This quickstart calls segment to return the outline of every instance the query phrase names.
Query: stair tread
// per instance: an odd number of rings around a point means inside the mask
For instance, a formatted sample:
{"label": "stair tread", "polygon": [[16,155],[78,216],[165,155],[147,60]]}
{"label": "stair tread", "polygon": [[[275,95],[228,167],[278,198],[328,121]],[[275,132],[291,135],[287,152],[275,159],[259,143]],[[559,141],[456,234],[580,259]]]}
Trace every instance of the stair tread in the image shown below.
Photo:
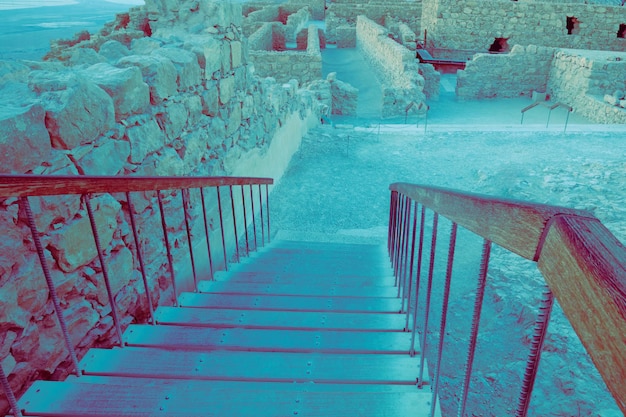
{"label": "stair tread", "polygon": [[215,273],[214,279],[217,281],[263,283],[297,284],[304,282],[312,282],[322,284],[330,284],[340,286],[384,286],[394,282],[391,273],[374,276],[365,276],[357,274],[347,273],[340,273],[336,271],[317,273],[286,271],[282,270],[279,271],[257,270],[250,268],[244,271],[232,268],[228,271],[220,271]]}
{"label": "stair tread", "polygon": [[211,327],[216,328],[229,327],[254,328],[295,329],[343,330],[356,331],[362,330],[377,331],[399,331],[403,329],[405,324],[405,314],[400,314],[317,312],[304,312],[294,311],[287,314],[280,311],[247,311],[227,309],[205,309],[178,307],[159,307],[155,313],[155,317],[158,324]]}
{"label": "stair tread", "polygon": [[179,416],[183,417],[238,416],[284,416],[288,415],[325,416],[386,416],[427,415],[431,397],[430,390],[415,390],[411,392],[381,392],[374,395],[368,392],[323,391],[325,392],[249,390],[233,390],[221,387],[216,387],[200,392],[189,388],[188,384],[182,381],[168,386],[148,385],[150,380],[145,380],[148,387],[139,385],[84,384],[73,382],[36,381],[19,403],[28,415],[41,416],[127,417]]}
{"label": "stair tread", "polygon": [[199,281],[198,288],[201,293],[256,294],[290,295],[313,296],[331,296],[354,297],[396,297],[398,290],[393,285],[377,286],[337,285],[330,283],[315,283],[315,282],[299,284],[260,283],[248,282],[207,281]]}

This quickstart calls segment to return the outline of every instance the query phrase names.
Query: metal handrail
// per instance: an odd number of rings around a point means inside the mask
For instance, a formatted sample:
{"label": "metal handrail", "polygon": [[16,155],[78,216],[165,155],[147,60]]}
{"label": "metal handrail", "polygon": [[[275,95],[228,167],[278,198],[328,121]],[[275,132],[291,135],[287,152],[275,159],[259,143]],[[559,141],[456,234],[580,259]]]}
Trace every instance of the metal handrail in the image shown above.
{"label": "metal handrail", "polygon": [[[250,250],[248,222],[252,223],[253,249],[257,249],[257,216],[261,227],[261,246],[270,241],[269,186],[274,183],[272,178],[232,177],[194,177],[86,176],[0,175],[0,198],[18,198],[19,205],[24,210],[55,312],[72,366],[77,377],[81,375],[76,351],[71,339],[45,254],[41,236],[43,232],[38,230],[28,197],[68,195],[77,195],[87,211],[100,268],[106,288],[115,330],[119,345],[123,347],[121,322],[107,272],[106,248],[102,247],[97,225],[90,202],[92,194],[119,194],[121,201],[127,205],[135,250],[142,277],[152,324],[155,323],[153,306],[143,261],[141,243],[138,238],[136,218],[141,215],[135,212],[131,196],[132,192],[155,192],[157,199],[159,213],[167,258],[166,262],[170,276],[173,293],[173,304],[177,304],[176,278],[174,274],[174,264],[168,237],[168,228],[162,195],[164,190],[179,190],[190,259],[195,291],[198,291],[192,234],[191,215],[189,211],[189,190],[199,189],[202,214],[196,220],[204,224],[205,236],[199,237],[207,246],[211,280],[213,277],[213,266],[204,188],[215,188],[221,234],[221,241],[225,268],[227,268],[227,253],[220,187],[227,188],[230,196],[229,213],[232,217],[236,255],[235,261],[239,260],[239,238],[233,187],[241,186],[241,200],[245,238],[245,256]],[[1,372],[0,381],[9,400],[15,398],[8,381],[8,376]],[[13,399],[10,405],[16,417],[22,415]],[[254,205],[255,193],[258,197],[257,213]],[[249,201],[245,201],[248,189],[249,187]],[[262,185],[266,189],[263,197]]]}
{"label": "metal handrail", "polygon": [[540,101],[536,101],[531,104],[525,107],[521,111],[521,120],[520,124],[523,124],[524,120],[524,116],[526,112],[537,106],[541,105],[549,109],[549,112],[547,120],[546,127],[547,129],[549,126],[552,111],[558,107],[562,107],[568,110],[564,127],[564,132],[566,131],[570,115],[573,111],[573,107],[561,102],[552,103],[548,102]]}
{"label": "metal handrail", "polygon": [[547,284],[529,358],[517,415],[525,416],[551,308],[553,295],[557,299],[621,410],[626,413],[626,345],[626,249],[606,227],[589,212],[550,205],[530,203],[511,199],[505,199],[441,188],[402,183],[391,184],[391,206],[389,238],[389,249],[392,261],[398,263],[401,255],[394,243],[409,233],[396,230],[402,228],[403,223],[400,219],[411,215],[407,207],[420,205],[433,211],[436,216],[442,216],[484,238],[487,243],[493,242],[527,259],[535,261]]}

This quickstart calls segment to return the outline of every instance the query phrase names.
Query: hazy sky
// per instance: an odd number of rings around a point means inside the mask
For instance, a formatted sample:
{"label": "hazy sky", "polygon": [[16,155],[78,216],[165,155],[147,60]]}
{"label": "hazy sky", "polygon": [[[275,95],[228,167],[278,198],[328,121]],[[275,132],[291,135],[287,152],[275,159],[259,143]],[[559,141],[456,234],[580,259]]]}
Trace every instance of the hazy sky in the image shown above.
{"label": "hazy sky", "polygon": [[[76,4],[79,2],[74,0],[0,0],[0,10],[4,10],[50,6],[55,6]],[[144,0],[88,0],[88,2],[95,3],[104,3],[104,2],[133,5],[141,5],[145,3]]]}

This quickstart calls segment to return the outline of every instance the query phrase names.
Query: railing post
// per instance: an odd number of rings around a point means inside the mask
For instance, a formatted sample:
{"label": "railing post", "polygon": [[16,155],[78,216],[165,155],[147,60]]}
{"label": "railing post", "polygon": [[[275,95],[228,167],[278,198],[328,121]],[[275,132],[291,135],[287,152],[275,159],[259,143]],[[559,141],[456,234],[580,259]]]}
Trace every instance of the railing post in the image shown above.
{"label": "railing post", "polygon": [[223,213],[221,201],[220,191],[220,187],[218,185],[216,188],[218,205],[218,209],[220,221],[221,241],[222,241],[223,253],[224,265],[225,271],[229,271],[228,270],[227,249],[225,243],[225,235],[223,217]]}
{"label": "railing post", "polygon": [[443,346],[445,339],[450,290],[456,242],[458,224],[453,222],[451,231],[448,255],[448,259],[444,289],[441,320],[440,322],[438,352],[437,354],[436,367],[433,373],[434,377],[434,384],[432,394],[430,416],[434,417],[436,408],[440,377],[441,362],[443,351]]}
{"label": "railing post", "polygon": [[427,340],[429,317],[430,304],[431,300],[434,268],[436,251],[438,219],[438,213],[434,211],[430,258],[429,267],[426,300],[423,332],[421,345],[422,351],[420,358],[420,369],[418,381],[418,387],[421,388],[424,384],[423,375],[425,358],[427,350]]}
{"label": "railing post", "polygon": [[485,240],[483,246],[480,268],[471,326],[468,354],[465,366],[465,375],[462,387],[462,392],[457,417],[464,417],[471,376],[477,341],[477,337],[485,291],[486,281],[490,256],[491,250],[491,241]]}
{"label": "railing post", "polygon": [[22,417],[21,409],[20,410],[14,393],[10,386],[7,375],[6,375],[2,366],[0,366],[0,381],[3,387],[4,392],[11,409],[14,417]]}
{"label": "railing post", "polygon": [[190,214],[188,208],[189,203],[189,199],[187,197],[188,189],[181,189],[181,193],[185,223],[187,237],[189,248],[191,265],[194,284],[194,291],[198,293],[198,282],[195,263],[190,223],[189,224]]}
{"label": "railing post", "polygon": [[155,324],[154,309],[147,278],[143,257],[140,246],[140,242],[134,215],[134,207],[129,192],[125,192],[128,206],[129,215],[135,244],[137,257],[139,264],[147,300],[151,322],[153,324]]}
{"label": "railing post", "polygon": [[109,278],[106,263],[105,263],[96,223],[91,205],[90,198],[88,195],[83,195],[88,214],[99,261],[102,269],[102,273],[108,296],[111,309],[111,313],[116,331],[119,341],[120,347],[123,347],[123,341],[121,327],[118,317],[116,305]]}
{"label": "railing post", "polygon": [[[415,356],[415,345],[417,329],[417,315],[419,300],[419,293],[420,289],[422,265],[423,251],[423,246],[425,231],[425,214],[426,208],[422,205],[421,211],[420,230],[416,275],[415,296],[415,306],[413,310],[413,321],[410,351],[410,356]],[[407,328],[408,326],[408,314],[407,316]]]}
{"label": "railing post", "polygon": [[168,266],[170,274],[172,284],[173,294],[173,305],[178,307],[178,294],[176,286],[176,281],[170,245],[167,230],[167,226],[165,216],[165,212],[162,199],[160,190],[157,190],[156,193],[160,212],[162,228],[163,229],[164,239],[168,261]]}
{"label": "railing post", "polygon": [[528,357],[517,408],[515,417],[526,417],[530,402],[535,380],[541,357],[542,349],[545,339],[553,305],[554,298],[550,289],[546,285],[543,295],[538,316],[536,321],[531,344],[531,349]]}
{"label": "railing post", "polygon": [[208,224],[206,207],[204,194],[202,186],[200,188],[200,192],[202,207],[204,223],[205,232],[207,244],[208,259],[209,263],[210,275],[210,280],[214,280],[214,273],[210,241],[210,236]]}
{"label": "railing post", "polygon": [[26,213],[28,222],[40,263],[53,305],[62,333],[69,354],[74,367],[76,376],[80,376],[81,374],[76,353],[70,338],[67,326],[60,304],[56,290],[45,255],[39,232],[38,232],[28,197],[21,197],[20,201]]}

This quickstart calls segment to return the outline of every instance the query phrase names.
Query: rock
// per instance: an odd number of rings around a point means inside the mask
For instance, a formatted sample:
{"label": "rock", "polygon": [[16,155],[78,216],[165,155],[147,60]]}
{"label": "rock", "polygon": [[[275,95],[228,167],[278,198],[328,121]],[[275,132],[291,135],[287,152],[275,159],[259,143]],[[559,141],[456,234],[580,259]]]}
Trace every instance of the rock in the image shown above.
{"label": "rock", "polygon": [[156,116],[160,126],[165,127],[165,134],[169,143],[176,138],[180,137],[180,136],[187,125],[189,114],[187,109],[183,103],[172,101],[165,103],[163,111],[160,111]]}
{"label": "rock", "polygon": [[0,171],[4,173],[25,173],[40,164],[42,160],[47,159],[52,149],[50,136],[46,127],[44,109],[39,105],[34,104],[23,107],[3,108],[0,112],[0,157],[3,162]]}
{"label": "rock", "polygon": [[119,42],[114,40],[110,40],[101,45],[98,53],[112,63],[115,62],[124,57],[130,54],[129,48],[123,44]]}
{"label": "rock", "polygon": [[28,197],[35,220],[38,231],[45,233],[51,225],[60,225],[68,221],[73,218],[80,208],[80,200],[79,196],[71,195],[66,196]]}
{"label": "rock", "polygon": [[68,62],[69,66],[90,65],[106,62],[106,58],[97,53],[94,49],[88,48],[84,48],[81,47],[77,48],[73,48],[69,57]]}
{"label": "rock", "polygon": [[155,120],[150,120],[142,125],[131,127],[126,130],[126,137],[130,143],[130,162],[139,164],[144,160],[146,156],[158,150],[164,146],[165,142],[165,137]]}
{"label": "rock", "polygon": [[155,167],[157,175],[162,176],[179,176],[185,174],[185,169],[183,161],[174,149],[169,147],[161,150],[157,158],[155,158]]}
{"label": "rock", "polygon": [[342,81],[333,78],[333,81],[330,82],[330,86],[332,97],[332,114],[343,115],[356,115],[358,96],[358,89]]}
{"label": "rock", "polygon": [[[66,272],[71,272],[93,260],[97,254],[89,219],[85,215],[51,234],[50,250],[60,269]],[[106,250],[110,243],[117,225],[116,217],[121,205],[109,195],[103,195],[92,199],[92,207],[102,249]]]}
{"label": "rock", "polygon": [[91,142],[114,126],[115,116],[113,101],[106,92],[88,80],[72,73],[53,73],[45,71],[36,71],[31,74],[30,86],[33,91],[42,92],[42,102],[46,111],[45,122],[54,148],[61,149],[72,149],[77,146]]}
{"label": "rock", "polygon": [[219,98],[221,104],[226,104],[230,101],[234,94],[235,88],[235,77],[228,77],[226,78],[222,78],[219,83]]}
{"label": "rock", "polygon": [[99,315],[87,301],[80,301],[72,304],[65,311],[65,317],[72,344],[75,346],[79,345],[80,341],[84,338],[88,331],[94,327],[98,321],[100,317]]}
{"label": "rock", "polygon": [[207,87],[202,93],[201,100],[202,98],[202,113],[207,116],[214,117],[217,113],[219,109],[219,93],[216,81],[207,81]]}
{"label": "rock", "polygon": [[149,106],[150,102],[149,86],[143,81],[141,72],[137,67],[117,68],[106,63],[100,63],[92,66],[81,72],[87,77],[108,93],[113,100],[117,120],[125,119],[132,114],[141,113]]}
{"label": "rock", "polygon": [[174,65],[178,74],[177,82],[179,91],[186,91],[191,88],[200,85],[202,80],[200,67],[196,55],[193,53],[185,50],[174,48],[161,48],[154,51],[152,55],[162,56],[170,60]]}
{"label": "rock", "polygon": [[18,296],[19,286],[17,280],[13,279],[0,287],[0,300],[3,300],[0,304],[0,331],[5,331],[9,329],[16,328],[24,329],[28,326],[32,313],[21,308],[18,303]]}
{"label": "rock", "polygon": [[0,338],[0,357],[5,357],[10,353],[10,349],[12,344],[17,338],[17,333],[9,330],[4,333]]}
{"label": "rock", "polygon": [[134,66],[138,67],[141,71],[144,81],[148,84],[150,92],[150,100],[152,104],[156,104],[176,94],[177,90],[177,80],[178,74],[176,68],[172,62],[164,56],[156,55],[146,56],[132,55],[118,60],[118,65],[125,67]]}
{"label": "rock", "polygon": [[619,104],[619,101],[615,96],[607,94],[605,95],[604,96],[604,101],[609,104],[613,106],[615,106]]}
{"label": "rock", "polygon": [[105,260],[107,263],[108,272],[113,295],[117,294],[124,286],[128,284],[132,277],[134,272],[133,267],[133,256],[130,250],[123,246],[119,251],[112,252]]}
{"label": "rock", "polygon": [[161,42],[155,39],[151,38],[143,37],[144,38],[134,39],[131,44],[131,50],[133,54],[140,55],[149,55],[155,50],[161,47]]}
{"label": "rock", "polygon": [[14,61],[6,61],[0,60],[0,87],[4,88],[7,83],[23,83],[27,82],[30,71],[29,67],[21,63]]}
{"label": "rock", "polygon": [[116,175],[122,171],[130,156],[130,144],[126,141],[103,138],[102,143],[95,147],[81,159],[77,162],[77,166],[81,168],[84,175]]}

